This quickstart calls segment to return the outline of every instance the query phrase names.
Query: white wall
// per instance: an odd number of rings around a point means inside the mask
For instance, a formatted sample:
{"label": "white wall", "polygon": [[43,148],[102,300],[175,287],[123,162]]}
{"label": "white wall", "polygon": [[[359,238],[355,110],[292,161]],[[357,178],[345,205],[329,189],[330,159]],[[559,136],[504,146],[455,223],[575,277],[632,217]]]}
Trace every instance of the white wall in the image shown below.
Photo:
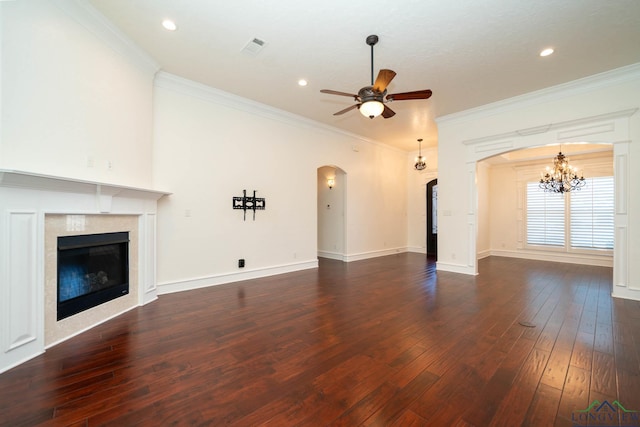
{"label": "white wall", "polygon": [[[1,99],[0,168],[138,187],[167,188],[176,194],[162,202],[158,223],[159,281],[180,288],[233,280],[312,266],[317,263],[317,168],[323,165],[338,165],[349,171],[349,195],[345,199],[345,257],[347,261],[406,250],[407,233],[406,220],[407,192],[406,153],[313,122],[186,82],[153,87],[158,65],[86,2],[68,0],[0,2],[1,35]],[[266,199],[266,210],[242,220],[242,212],[231,209],[231,197],[241,195],[243,188]],[[246,266],[242,271],[236,267],[238,258],[246,258]]]}
{"label": "white wall", "polygon": [[2,127],[0,139],[0,168],[17,170],[142,187],[151,185],[152,117],[152,85],[155,66],[151,60],[138,52],[134,52],[117,36],[117,31],[100,20],[90,7],[80,5],[70,0],[31,0],[0,3],[2,24],[2,88],[1,95]]}
{"label": "white wall", "polygon": [[640,299],[640,264],[630,261],[640,259],[640,224],[632,219],[640,217],[640,195],[630,183],[640,182],[640,115],[636,111],[640,105],[640,66],[636,65],[579,81],[439,119],[439,169],[440,209],[450,211],[452,215],[440,217],[438,268],[474,274],[477,268],[475,234],[477,223],[476,199],[477,191],[475,183],[476,161],[502,152],[539,145],[579,139],[588,142],[606,142],[614,144],[614,163],[616,167],[616,252],[614,264],[614,295]]}
{"label": "white wall", "polygon": [[[0,167],[131,186],[164,188],[176,194],[162,202],[158,225],[160,281],[171,287],[203,285],[314,265],[317,248],[317,167],[336,164],[348,171],[348,194],[345,201],[346,223],[345,248],[347,261],[406,250],[424,251],[424,184],[437,176],[430,159],[426,174],[412,171],[412,156],[309,121],[186,82],[152,86],[157,64],[133,45],[87,3],[70,0],[0,1],[1,35],[0,70]],[[640,101],[640,67],[636,66],[467,112],[439,119],[438,177],[439,181],[439,269],[475,273],[477,248],[476,161],[483,158],[468,141],[496,140],[486,156],[519,147],[495,136],[517,134],[518,130],[535,128],[549,136],[555,132],[546,126],[639,107]],[[630,219],[640,217],[640,195],[629,188],[617,198],[621,207],[617,219],[620,259],[640,259],[640,224]],[[623,182],[640,182],[640,113],[625,118],[630,142],[615,140],[614,162]],[[246,189],[266,198],[268,208],[243,222],[240,212],[231,210],[231,197]],[[640,263],[627,263],[613,267],[618,273],[614,294],[628,296],[640,291]],[[238,257],[247,259],[247,267],[240,272],[236,266]]]}
{"label": "white wall", "polygon": [[[347,261],[406,250],[406,186],[405,153],[349,135],[284,112],[161,72],[157,77],[154,101],[154,185],[171,191],[173,195],[160,201],[158,225],[158,276],[162,293],[316,266],[317,260],[317,169],[324,165],[338,165],[347,172],[348,186],[345,207]],[[243,220],[242,211],[231,209],[232,197],[241,195],[244,189],[266,199],[266,210],[257,212],[255,222],[251,213]],[[240,270],[236,264],[239,258],[246,259],[246,267]]]}

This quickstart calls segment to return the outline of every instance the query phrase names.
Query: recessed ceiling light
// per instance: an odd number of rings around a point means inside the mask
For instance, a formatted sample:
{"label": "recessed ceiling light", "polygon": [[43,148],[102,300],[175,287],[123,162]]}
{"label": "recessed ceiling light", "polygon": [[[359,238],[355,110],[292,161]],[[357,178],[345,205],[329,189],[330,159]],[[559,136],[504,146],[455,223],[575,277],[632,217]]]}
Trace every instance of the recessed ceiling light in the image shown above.
{"label": "recessed ceiling light", "polygon": [[543,57],[545,57],[551,55],[554,51],[554,49],[552,48],[546,48],[540,52],[540,56]]}
{"label": "recessed ceiling light", "polygon": [[307,80],[303,79],[299,79],[301,80],[298,80],[298,85],[301,86],[306,86],[308,84]]}
{"label": "recessed ceiling light", "polygon": [[173,21],[169,19],[164,19],[166,20],[163,20],[162,24],[165,29],[169,31],[175,31],[177,28],[177,26],[174,21]]}

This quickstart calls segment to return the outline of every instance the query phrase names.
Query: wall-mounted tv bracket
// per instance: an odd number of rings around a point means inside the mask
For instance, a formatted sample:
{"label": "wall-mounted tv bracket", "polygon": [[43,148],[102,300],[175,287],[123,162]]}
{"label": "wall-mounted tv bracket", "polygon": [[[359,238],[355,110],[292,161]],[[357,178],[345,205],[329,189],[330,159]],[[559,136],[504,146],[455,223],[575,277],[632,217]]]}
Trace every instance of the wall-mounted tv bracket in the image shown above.
{"label": "wall-mounted tv bracket", "polygon": [[243,190],[243,196],[239,197],[233,196],[233,209],[240,209],[244,211],[244,219],[246,222],[246,210],[253,210],[253,219],[255,222],[255,214],[256,210],[265,210],[265,198],[256,198],[256,192],[254,189],[252,197],[246,195],[246,190]]}

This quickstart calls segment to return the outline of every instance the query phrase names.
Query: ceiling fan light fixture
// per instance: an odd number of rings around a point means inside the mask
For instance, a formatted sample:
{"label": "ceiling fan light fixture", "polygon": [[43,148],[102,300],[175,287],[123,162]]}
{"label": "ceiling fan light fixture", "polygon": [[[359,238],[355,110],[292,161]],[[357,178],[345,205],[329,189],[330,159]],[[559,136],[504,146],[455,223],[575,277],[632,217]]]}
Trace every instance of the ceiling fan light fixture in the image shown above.
{"label": "ceiling fan light fixture", "polygon": [[380,69],[376,79],[374,80],[374,60],[373,50],[374,46],[378,41],[378,36],[374,35],[367,36],[366,42],[371,48],[371,85],[362,88],[355,94],[326,89],[319,90],[322,93],[351,97],[357,102],[351,106],[332,114],[336,117],[356,108],[358,108],[362,115],[371,119],[381,115],[384,119],[388,119],[392,117],[396,114],[392,109],[385,105],[385,95],[388,103],[395,100],[409,100],[428,99],[432,94],[431,90],[424,90],[392,94],[387,95],[387,87],[396,75],[395,71],[388,69]]}
{"label": "ceiling fan light fixture", "polygon": [[372,119],[380,115],[384,110],[384,104],[379,101],[374,100],[368,101],[363,103],[359,108],[359,110],[363,116],[368,117]]}

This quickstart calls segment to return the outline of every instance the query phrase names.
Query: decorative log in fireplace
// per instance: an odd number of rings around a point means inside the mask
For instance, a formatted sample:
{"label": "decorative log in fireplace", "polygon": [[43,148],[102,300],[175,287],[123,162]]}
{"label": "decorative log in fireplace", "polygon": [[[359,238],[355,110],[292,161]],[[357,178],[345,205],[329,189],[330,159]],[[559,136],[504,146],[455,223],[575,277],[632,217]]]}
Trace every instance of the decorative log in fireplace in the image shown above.
{"label": "decorative log in fireplace", "polygon": [[106,233],[58,237],[57,263],[58,269],[57,294],[57,321],[129,293],[129,258],[128,254],[129,232]]}

